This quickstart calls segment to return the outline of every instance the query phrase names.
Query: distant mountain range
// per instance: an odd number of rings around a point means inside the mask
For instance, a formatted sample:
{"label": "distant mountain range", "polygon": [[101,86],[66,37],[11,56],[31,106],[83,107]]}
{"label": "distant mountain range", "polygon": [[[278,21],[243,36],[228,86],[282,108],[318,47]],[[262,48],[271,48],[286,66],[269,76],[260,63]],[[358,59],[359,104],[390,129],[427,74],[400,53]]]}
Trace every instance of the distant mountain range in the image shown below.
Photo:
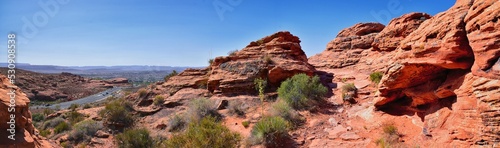
{"label": "distant mountain range", "polygon": [[[171,71],[175,70],[179,72],[187,68],[200,68],[198,67],[183,67],[161,66],[135,65],[125,66],[67,66],[45,65],[33,65],[26,63],[16,63],[16,68],[42,73],[56,73],[67,72],[75,74],[90,74],[109,73],[134,72],[157,71]],[[7,67],[8,63],[0,63],[0,67]]]}

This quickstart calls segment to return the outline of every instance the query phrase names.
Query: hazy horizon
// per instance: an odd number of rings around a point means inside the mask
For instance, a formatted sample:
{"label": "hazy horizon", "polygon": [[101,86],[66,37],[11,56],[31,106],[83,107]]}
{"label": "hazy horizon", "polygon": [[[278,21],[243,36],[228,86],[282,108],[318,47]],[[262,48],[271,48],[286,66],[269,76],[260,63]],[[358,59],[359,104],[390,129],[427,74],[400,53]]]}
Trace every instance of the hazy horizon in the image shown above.
{"label": "hazy horizon", "polygon": [[[130,0],[122,1],[115,0],[107,1],[40,0],[35,2],[31,1],[0,1],[1,31],[0,46],[6,47],[7,33],[14,32],[18,35],[17,56],[17,62],[38,65],[79,66],[113,66],[146,65],[192,67],[200,67],[208,65],[208,59],[227,55],[228,51],[243,48],[249,43],[276,32],[286,30],[299,37],[302,41],[301,45],[307,56],[312,56],[324,50],[328,42],[334,38],[340,30],[360,22],[379,22],[386,25],[391,19],[410,12],[424,12],[433,15],[449,8],[456,1],[429,1],[401,0],[367,1],[355,0],[341,3],[334,1],[322,1],[313,3],[302,1],[284,1],[244,0],[236,1],[214,0],[170,0],[166,1],[154,0],[139,3]],[[6,56],[7,48],[0,52],[0,62],[7,62]]]}

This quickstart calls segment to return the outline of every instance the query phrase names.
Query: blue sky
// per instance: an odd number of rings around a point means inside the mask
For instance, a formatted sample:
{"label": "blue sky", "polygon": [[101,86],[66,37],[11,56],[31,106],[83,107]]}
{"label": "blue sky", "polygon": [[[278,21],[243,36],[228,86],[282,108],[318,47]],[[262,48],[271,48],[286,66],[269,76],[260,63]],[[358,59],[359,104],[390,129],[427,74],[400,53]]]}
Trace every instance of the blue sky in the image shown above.
{"label": "blue sky", "polygon": [[[74,66],[149,65],[180,66],[206,66],[209,58],[226,55],[228,51],[243,48],[250,42],[279,31],[286,30],[299,37],[302,41],[301,45],[308,57],[323,51],[330,40],[334,39],[339,31],[360,22],[379,22],[386,24],[390,21],[387,17],[394,18],[410,12],[425,12],[432,15],[447,10],[456,1],[450,0],[379,0],[375,1],[361,0],[340,1],[324,0],[313,1],[297,0],[278,1],[267,0],[109,0],[6,0],[0,2],[0,36],[0,47],[7,47],[7,35],[11,31],[18,35],[17,56],[17,62],[36,64]],[[6,56],[7,48],[3,49],[0,53],[0,62],[7,61]]]}

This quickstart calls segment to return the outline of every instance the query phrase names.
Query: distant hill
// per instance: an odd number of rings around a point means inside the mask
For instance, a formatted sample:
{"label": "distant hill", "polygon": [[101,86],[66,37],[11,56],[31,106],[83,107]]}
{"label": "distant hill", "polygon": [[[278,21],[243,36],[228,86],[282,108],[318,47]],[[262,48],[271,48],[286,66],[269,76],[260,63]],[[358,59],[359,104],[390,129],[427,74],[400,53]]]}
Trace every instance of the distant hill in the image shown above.
{"label": "distant hill", "polygon": [[[32,65],[28,63],[16,63],[16,68],[35,72],[44,73],[58,73],[67,72],[75,74],[96,74],[105,73],[128,72],[133,72],[156,71],[171,71],[175,70],[179,72],[187,68],[197,68],[195,67],[183,67],[163,66],[159,66],[137,65],[115,66],[68,66],[46,65]],[[7,67],[8,63],[0,63],[0,67]]]}

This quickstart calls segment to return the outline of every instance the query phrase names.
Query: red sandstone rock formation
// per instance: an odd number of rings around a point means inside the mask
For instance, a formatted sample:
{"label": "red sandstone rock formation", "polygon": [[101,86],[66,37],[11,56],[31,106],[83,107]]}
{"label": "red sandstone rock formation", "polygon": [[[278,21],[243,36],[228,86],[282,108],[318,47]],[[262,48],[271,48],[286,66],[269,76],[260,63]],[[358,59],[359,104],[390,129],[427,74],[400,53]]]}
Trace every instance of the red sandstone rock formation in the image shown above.
{"label": "red sandstone rock formation", "polygon": [[[19,147],[25,148],[36,147],[54,147],[48,141],[44,140],[36,134],[36,130],[32,124],[31,115],[28,105],[30,101],[22,91],[17,86],[10,84],[9,80],[5,75],[0,75],[0,123],[1,121],[0,128],[3,131],[0,131],[0,147],[6,147],[10,148]],[[15,133],[14,140],[7,138],[12,134],[6,130],[10,129],[10,125],[6,122],[10,122],[12,114],[14,117]],[[11,102],[11,98],[8,94],[11,90],[15,90],[15,106],[13,111],[9,113]]]}

